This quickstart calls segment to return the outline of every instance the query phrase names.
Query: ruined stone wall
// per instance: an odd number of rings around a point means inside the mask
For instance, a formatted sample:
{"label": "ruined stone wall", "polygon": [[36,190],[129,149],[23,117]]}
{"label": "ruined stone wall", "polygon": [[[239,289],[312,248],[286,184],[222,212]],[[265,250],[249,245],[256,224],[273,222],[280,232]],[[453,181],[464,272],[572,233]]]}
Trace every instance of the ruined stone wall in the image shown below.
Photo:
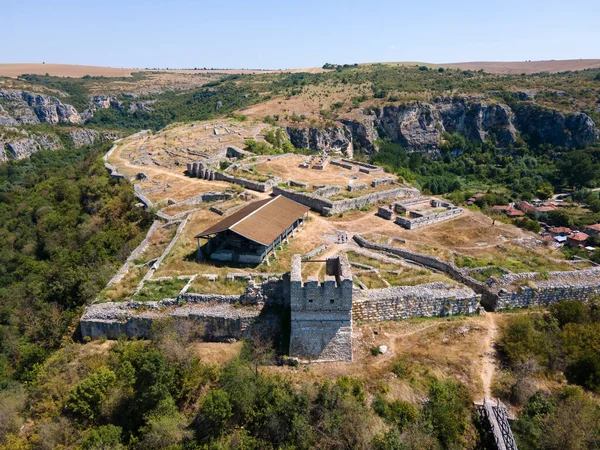
{"label": "ruined stone wall", "polygon": [[219,172],[214,172],[214,179],[216,180],[225,181],[230,183],[239,185],[247,189],[248,189],[260,192],[268,192],[272,188],[283,181],[278,177],[274,177],[264,182],[261,182],[240,177],[235,177],[231,175],[225,173]]}
{"label": "ruined stone wall", "polygon": [[430,255],[426,255],[387,245],[374,243],[365,239],[359,235],[354,235],[354,240],[362,247],[394,254],[409,261],[434,269],[447,274],[452,278],[461,283],[473,289],[476,293],[481,294],[484,300],[487,296],[495,296],[486,285],[470,276],[466,271],[463,271],[453,264]]}
{"label": "ruined stone wall", "polygon": [[[564,300],[571,300],[586,301],[600,295],[600,267],[575,271],[553,272],[543,275],[539,273],[507,274],[495,282],[483,283],[470,276],[470,271],[458,268],[453,264],[428,255],[424,255],[407,250],[371,242],[355,234],[354,239],[360,246],[397,255],[408,260],[445,273],[457,281],[469,287],[481,295],[481,304],[488,310],[494,311],[498,310],[534,306],[545,306]],[[518,285],[519,280],[523,281],[522,285]]]}
{"label": "ruined stone wall", "polygon": [[468,288],[449,287],[443,283],[432,283],[418,286],[404,286],[355,292],[352,309],[353,321],[379,321],[405,319],[417,317],[429,317],[462,314],[470,314],[476,312],[479,306],[480,297]]}
{"label": "ruined stone wall", "polygon": [[418,195],[418,190],[410,188],[395,188],[393,189],[370,193],[359,197],[335,201],[330,208],[324,208],[322,212],[324,215],[341,213],[350,210],[363,208],[380,202],[394,200],[401,197],[405,197],[413,195]]}
{"label": "ruined stone wall", "polygon": [[454,208],[441,212],[422,216],[422,217],[407,218],[400,216],[396,216],[395,223],[407,229],[413,229],[441,222],[462,215],[464,211],[462,208],[454,207]]}
{"label": "ruined stone wall", "polygon": [[503,292],[499,293],[497,302],[494,306],[494,310],[530,307],[531,306],[547,306],[565,300],[586,301],[596,297],[600,297],[600,282],[598,280],[591,284],[585,284],[574,282],[559,284],[551,284],[544,286],[540,286],[533,288],[524,286],[513,292]]}
{"label": "ruined stone wall", "polygon": [[139,184],[134,184],[134,192],[137,199],[142,203],[143,203],[146,208],[151,208],[153,205],[152,201],[144,195],[142,186]]}
{"label": "ruined stone wall", "polygon": [[341,186],[331,185],[324,185],[319,187],[318,186],[320,185],[315,185],[315,187],[318,187],[312,194],[314,196],[327,198],[336,195],[341,192],[343,188]]}
{"label": "ruined stone wall", "polygon": [[382,201],[393,200],[402,197],[414,196],[419,195],[419,190],[411,188],[396,188],[388,190],[370,193],[360,197],[332,201],[326,198],[318,196],[313,193],[305,193],[299,192],[279,186],[273,186],[273,195],[282,195],[288,198],[319,212],[324,215],[341,213],[349,210],[362,208]]}

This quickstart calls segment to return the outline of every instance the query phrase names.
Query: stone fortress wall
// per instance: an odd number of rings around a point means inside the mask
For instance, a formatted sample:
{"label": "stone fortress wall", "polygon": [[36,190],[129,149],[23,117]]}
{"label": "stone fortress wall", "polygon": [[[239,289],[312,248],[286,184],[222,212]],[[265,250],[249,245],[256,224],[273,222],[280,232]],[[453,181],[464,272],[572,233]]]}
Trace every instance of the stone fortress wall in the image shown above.
{"label": "stone fortress wall", "polygon": [[457,287],[449,286],[444,283],[430,283],[416,286],[403,286],[380,289],[372,289],[364,291],[356,290],[353,300],[352,314],[354,321],[375,322],[389,320],[407,319],[411,318],[473,314],[479,309],[480,297],[472,289],[465,287]]}
{"label": "stone fortress wall", "polygon": [[600,296],[600,267],[570,271],[543,273],[507,274],[499,279],[492,278],[489,282],[485,283],[475,279],[470,274],[472,270],[462,269],[451,263],[429,255],[420,254],[415,252],[369,241],[356,234],[353,239],[362,247],[392,254],[435,270],[445,273],[455,280],[469,287],[481,296],[481,304],[488,310],[492,311],[533,306],[546,306],[564,300],[573,300],[586,301]]}

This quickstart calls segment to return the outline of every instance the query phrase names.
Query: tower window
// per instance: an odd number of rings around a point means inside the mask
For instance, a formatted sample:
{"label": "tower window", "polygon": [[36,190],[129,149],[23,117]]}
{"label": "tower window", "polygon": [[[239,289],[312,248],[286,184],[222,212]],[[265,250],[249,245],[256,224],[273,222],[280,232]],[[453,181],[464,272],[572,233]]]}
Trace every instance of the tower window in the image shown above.
{"label": "tower window", "polygon": [[334,299],[330,299],[330,304],[334,304]]}
{"label": "tower window", "polygon": [[313,299],[308,299],[309,304],[310,303],[313,303]]}

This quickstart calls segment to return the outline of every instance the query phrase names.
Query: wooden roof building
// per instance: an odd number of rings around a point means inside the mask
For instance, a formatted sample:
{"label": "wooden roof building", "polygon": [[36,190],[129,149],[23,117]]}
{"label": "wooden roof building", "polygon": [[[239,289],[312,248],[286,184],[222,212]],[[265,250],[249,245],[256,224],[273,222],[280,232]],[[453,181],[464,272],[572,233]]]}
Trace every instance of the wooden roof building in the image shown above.
{"label": "wooden roof building", "polygon": [[[246,263],[260,263],[278,245],[292,234],[298,226],[303,224],[310,208],[280,195],[276,197],[251,203],[195,236],[198,241],[198,259],[209,257],[216,260]],[[201,239],[207,240],[204,246]]]}

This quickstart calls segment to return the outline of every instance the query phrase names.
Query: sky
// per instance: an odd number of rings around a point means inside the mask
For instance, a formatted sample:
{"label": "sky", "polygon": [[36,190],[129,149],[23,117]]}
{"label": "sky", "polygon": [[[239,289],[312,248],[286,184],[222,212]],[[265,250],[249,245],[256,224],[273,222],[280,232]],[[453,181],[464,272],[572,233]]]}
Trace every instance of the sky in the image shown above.
{"label": "sky", "polygon": [[299,1],[193,0],[0,0],[2,23],[0,27],[0,63],[41,62],[136,68],[190,68],[194,67],[278,69],[316,67],[327,63],[398,62],[402,61],[440,63],[472,61],[512,61],[593,58],[600,58],[600,0],[427,0],[365,0],[361,1],[307,0]]}

